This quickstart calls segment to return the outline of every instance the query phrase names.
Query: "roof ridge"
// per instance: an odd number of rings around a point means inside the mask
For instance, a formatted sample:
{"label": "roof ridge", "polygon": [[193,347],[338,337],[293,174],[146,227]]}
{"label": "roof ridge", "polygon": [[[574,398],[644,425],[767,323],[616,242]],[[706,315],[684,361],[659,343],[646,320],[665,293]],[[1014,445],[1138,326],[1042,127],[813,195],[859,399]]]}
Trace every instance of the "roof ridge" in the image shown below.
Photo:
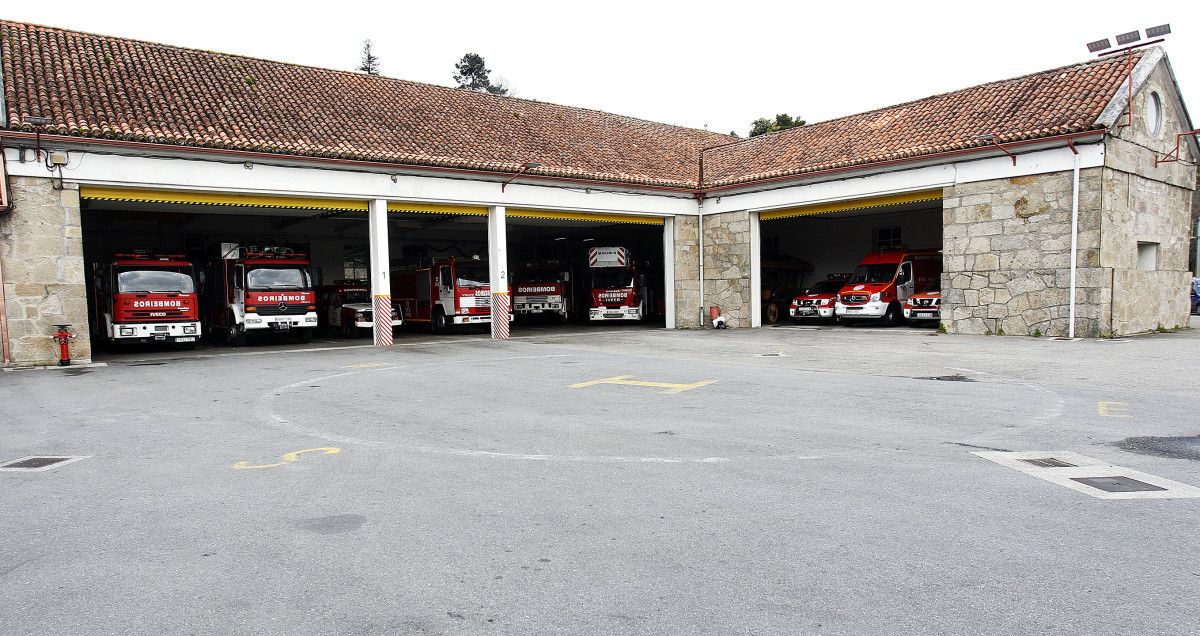
{"label": "roof ridge", "polygon": [[[725,144],[720,144],[703,148],[702,152],[737,144],[760,140],[775,134],[775,139],[794,134],[805,129],[841,121],[925,102],[968,90],[988,87],[1026,80],[1038,76],[1051,75],[1066,70],[1086,67],[1111,61],[1115,56],[1084,61],[1007,78],[970,85],[914,99],[811,123],[740,140]],[[1139,57],[1145,53],[1137,51],[1133,54]]]}
{"label": "roof ridge", "polygon": [[361,72],[240,54],[195,47],[190,47],[123,36],[98,33],[63,27],[0,18],[0,24],[16,25],[22,27],[31,27],[88,37],[110,38],[160,48],[254,61],[291,67],[297,67],[363,78],[379,78],[370,81],[389,81],[453,92],[463,92],[490,98],[503,99],[550,106],[579,111],[586,111],[669,128],[724,137],[728,135],[704,129],[663,122],[587,107],[576,106],[515,96],[501,95],[477,91],[384,75],[371,75]]}

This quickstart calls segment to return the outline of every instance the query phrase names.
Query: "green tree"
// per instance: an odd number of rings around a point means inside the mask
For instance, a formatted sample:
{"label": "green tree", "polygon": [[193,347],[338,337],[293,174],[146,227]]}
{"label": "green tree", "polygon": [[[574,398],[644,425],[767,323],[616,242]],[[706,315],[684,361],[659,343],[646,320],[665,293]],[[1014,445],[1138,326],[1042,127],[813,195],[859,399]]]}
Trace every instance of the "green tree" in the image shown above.
{"label": "green tree", "polygon": [[501,82],[492,82],[490,78],[491,70],[487,68],[484,59],[476,53],[466,53],[455,66],[456,72],[453,78],[460,88],[499,95],[506,95],[510,90]]}
{"label": "green tree", "polygon": [[363,41],[363,45],[360,65],[356,69],[369,75],[380,75],[379,61],[378,57],[373,54],[373,45],[372,40],[368,39]]}
{"label": "green tree", "polygon": [[784,113],[776,115],[774,120],[763,118],[756,119],[752,122],[749,136],[753,137],[801,126],[805,124],[805,120]]}

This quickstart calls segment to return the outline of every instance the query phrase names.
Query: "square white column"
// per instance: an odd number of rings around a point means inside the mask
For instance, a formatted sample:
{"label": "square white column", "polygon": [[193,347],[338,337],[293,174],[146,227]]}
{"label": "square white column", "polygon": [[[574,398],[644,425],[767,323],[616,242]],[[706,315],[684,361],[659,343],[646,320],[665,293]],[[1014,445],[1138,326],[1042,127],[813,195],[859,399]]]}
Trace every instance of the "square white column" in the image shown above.
{"label": "square white column", "polygon": [[373,325],[374,345],[383,347],[391,346],[393,342],[391,319],[392,306],[390,290],[390,264],[387,201],[382,199],[376,199],[369,202],[368,207],[370,271],[370,284],[373,303]]}
{"label": "square white column", "polygon": [[488,212],[488,258],[490,274],[491,306],[491,331],[493,339],[508,339],[510,329],[509,318],[510,314],[509,277],[507,254],[506,219],[504,206],[490,206]]}

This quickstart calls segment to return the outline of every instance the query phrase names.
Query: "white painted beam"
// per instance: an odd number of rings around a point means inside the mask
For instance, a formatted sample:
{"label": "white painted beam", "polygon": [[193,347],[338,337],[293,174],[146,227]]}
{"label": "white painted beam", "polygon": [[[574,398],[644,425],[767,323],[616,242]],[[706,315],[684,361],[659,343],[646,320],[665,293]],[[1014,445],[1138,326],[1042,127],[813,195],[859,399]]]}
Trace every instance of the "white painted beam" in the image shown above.
{"label": "white painted beam", "polygon": [[675,256],[674,219],[668,218],[664,220],[663,233],[663,250],[662,254],[663,262],[664,295],[665,328],[670,329],[676,328],[675,302]]}

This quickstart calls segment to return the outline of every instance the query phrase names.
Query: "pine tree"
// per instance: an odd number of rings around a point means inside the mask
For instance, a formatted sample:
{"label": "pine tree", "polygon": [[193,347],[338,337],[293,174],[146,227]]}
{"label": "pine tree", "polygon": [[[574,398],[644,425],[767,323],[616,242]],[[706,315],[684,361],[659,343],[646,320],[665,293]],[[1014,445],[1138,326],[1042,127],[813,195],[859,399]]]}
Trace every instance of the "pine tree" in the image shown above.
{"label": "pine tree", "polygon": [[372,40],[368,39],[363,41],[362,55],[360,64],[356,69],[369,75],[380,75],[379,61],[378,57],[373,54],[373,45]]}

